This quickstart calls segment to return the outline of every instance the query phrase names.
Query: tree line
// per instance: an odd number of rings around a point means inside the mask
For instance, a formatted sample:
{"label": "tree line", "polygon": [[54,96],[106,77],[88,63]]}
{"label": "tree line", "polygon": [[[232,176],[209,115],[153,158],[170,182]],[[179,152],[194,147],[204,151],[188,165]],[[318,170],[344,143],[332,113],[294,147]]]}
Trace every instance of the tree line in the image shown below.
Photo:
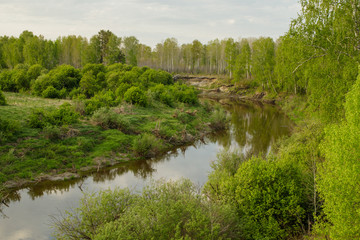
{"label": "tree line", "polygon": [[[97,34],[88,39],[84,37],[71,35],[60,37],[54,41],[46,39],[41,35],[37,36],[29,31],[23,31],[18,38],[5,36],[0,37],[0,67],[12,69],[18,64],[25,64],[30,65],[39,64],[50,70],[58,65],[67,64],[79,69],[89,63],[101,63],[108,65],[115,63],[125,63],[136,66],[146,66],[154,68],[159,68],[171,72],[181,73],[228,74],[232,77],[241,78],[245,77],[250,78],[252,74],[252,65],[257,65],[262,57],[273,58],[276,44],[271,38],[257,38],[241,39],[237,41],[232,38],[211,40],[206,45],[197,40],[190,43],[180,45],[176,38],[168,38],[160,43],[158,43],[154,49],[142,43],[134,36],[126,37],[119,37],[110,31],[100,30]],[[261,66],[255,66],[253,70],[261,69]]]}

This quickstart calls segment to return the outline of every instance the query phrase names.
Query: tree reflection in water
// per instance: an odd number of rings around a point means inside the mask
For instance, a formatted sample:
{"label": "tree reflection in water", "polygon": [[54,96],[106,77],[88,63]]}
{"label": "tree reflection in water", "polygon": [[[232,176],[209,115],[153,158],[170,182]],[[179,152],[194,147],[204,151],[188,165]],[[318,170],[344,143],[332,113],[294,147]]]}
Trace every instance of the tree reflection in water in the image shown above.
{"label": "tree reflection in water", "polygon": [[[55,182],[47,181],[32,185],[27,187],[28,193],[32,200],[41,197],[45,194],[61,193],[66,192],[75,187],[79,187],[82,191],[82,185],[87,177],[92,176],[95,183],[99,183],[113,180],[118,176],[131,172],[135,177],[143,179],[151,178],[156,171],[155,165],[162,162],[168,161],[181,154],[185,156],[186,152],[189,147],[197,148],[210,143],[214,143],[226,149],[239,150],[248,158],[253,155],[268,154],[276,140],[284,136],[289,135],[292,124],[291,121],[274,106],[258,103],[245,102],[230,100],[221,100],[222,105],[231,115],[231,122],[228,129],[223,131],[211,134],[203,139],[195,142],[191,145],[184,146],[174,149],[166,154],[158,157],[149,159],[124,163],[108,168],[101,169],[97,172],[85,174],[80,178],[64,181],[59,181]],[[8,197],[3,203],[8,204],[11,202],[20,201],[21,196],[18,191],[21,189],[16,189],[8,195]]]}

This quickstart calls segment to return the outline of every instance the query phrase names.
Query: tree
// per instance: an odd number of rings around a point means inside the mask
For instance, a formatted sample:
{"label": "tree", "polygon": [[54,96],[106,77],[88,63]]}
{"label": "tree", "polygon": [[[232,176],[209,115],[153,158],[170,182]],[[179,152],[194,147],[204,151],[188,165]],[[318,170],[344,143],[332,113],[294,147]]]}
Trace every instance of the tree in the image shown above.
{"label": "tree", "polygon": [[80,86],[81,92],[85,94],[88,98],[90,98],[94,96],[96,92],[100,90],[100,85],[98,85],[96,79],[93,74],[93,71],[89,71],[85,72],[80,81]]}
{"label": "tree", "polygon": [[195,39],[192,43],[191,50],[191,69],[193,73],[198,72],[199,72],[200,68],[200,64],[202,49],[202,45],[200,41],[196,40]]}
{"label": "tree", "polygon": [[131,37],[125,37],[124,40],[123,44],[123,48],[125,55],[126,63],[131,64],[129,65],[137,66],[137,58],[138,48],[139,42],[137,38],[133,36],[129,36]]}
{"label": "tree", "polygon": [[240,51],[236,59],[234,70],[235,79],[238,80],[245,78],[249,79],[251,75],[251,50],[249,42],[247,39],[242,39],[239,45],[240,45]]}
{"label": "tree", "polygon": [[263,90],[266,86],[269,90],[271,86],[275,90],[273,87],[273,75],[275,63],[275,44],[273,40],[269,38],[260,37],[260,38],[254,41],[252,45],[253,49],[252,56],[252,72],[254,76],[255,80],[262,84]]}
{"label": "tree", "polygon": [[107,65],[113,64],[116,63],[125,63],[125,56],[121,50],[120,49],[121,42],[121,38],[119,38],[115,35],[113,34],[112,33],[107,44],[106,49],[106,54],[104,58],[104,64]]}
{"label": "tree", "polygon": [[[339,1],[321,0],[300,0],[302,9],[297,19],[293,20],[281,50],[285,54],[291,49],[290,45],[294,45],[296,50],[295,57],[285,57],[289,60],[283,62],[280,73],[280,80],[285,83],[290,71],[283,70],[289,68],[292,74],[300,72],[295,78],[290,76],[289,80],[293,82],[299,82],[304,90],[309,96],[309,104],[312,109],[318,111],[324,121],[332,121],[340,119],[343,115],[343,105],[345,94],[351,87],[357,74],[357,64],[359,60],[360,52],[360,35],[358,29],[360,29],[360,7],[358,1],[354,0]],[[299,84],[293,84],[296,92]],[[287,86],[291,84],[281,84]]]}
{"label": "tree", "polygon": [[321,148],[326,157],[320,170],[320,178],[318,182],[319,190],[324,201],[324,212],[326,215],[326,220],[331,224],[326,224],[326,222],[317,222],[321,227],[325,226],[328,234],[331,239],[357,239],[360,235],[360,214],[359,210],[360,198],[360,187],[358,183],[360,182],[360,150],[360,82],[360,73],[356,82],[349,93],[346,94],[346,102],[345,106],[346,122],[339,124],[330,125],[326,130],[326,137],[322,144]]}
{"label": "tree", "polygon": [[230,74],[230,78],[232,78],[236,63],[236,57],[239,53],[237,44],[235,42],[232,38],[230,38],[224,41],[226,42],[225,49],[225,55],[227,66],[227,68]]}

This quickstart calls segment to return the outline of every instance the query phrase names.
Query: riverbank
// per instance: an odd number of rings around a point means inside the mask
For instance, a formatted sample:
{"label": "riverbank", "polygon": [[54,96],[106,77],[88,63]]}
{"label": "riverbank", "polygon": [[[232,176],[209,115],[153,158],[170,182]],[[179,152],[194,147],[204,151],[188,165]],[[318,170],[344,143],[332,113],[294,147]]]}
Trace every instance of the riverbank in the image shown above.
{"label": "riverbank", "polygon": [[96,115],[91,117],[83,116],[76,122],[60,126],[53,126],[42,128],[33,128],[29,123],[34,116],[34,111],[59,111],[65,103],[76,108],[78,102],[69,100],[51,99],[40,98],[25,94],[13,93],[5,93],[8,105],[0,108],[2,119],[10,123],[16,123],[16,129],[0,147],[0,181],[7,188],[19,187],[47,180],[53,181],[77,178],[86,173],[96,171],[102,168],[115,165],[124,162],[148,158],[163,154],[177,146],[188,144],[202,138],[207,134],[221,127],[226,121],[226,113],[214,108],[208,104],[199,104],[191,105],[177,102],[172,108],[154,100],[146,107],[123,103],[118,106],[104,109]]}
{"label": "riverbank", "polygon": [[177,81],[190,85],[194,87],[200,92],[199,96],[204,98],[219,99],[229,98],[237,100],[247,100],[256,102],[260,102],[270,104],[275,104],[279,101],[282,101],[282,97],[278,95],[268,93],[268,92],[252,86],[246,81],[234,83],[229,79],[225,77],[218,76],[186,75],[177,75],[173,78]]}

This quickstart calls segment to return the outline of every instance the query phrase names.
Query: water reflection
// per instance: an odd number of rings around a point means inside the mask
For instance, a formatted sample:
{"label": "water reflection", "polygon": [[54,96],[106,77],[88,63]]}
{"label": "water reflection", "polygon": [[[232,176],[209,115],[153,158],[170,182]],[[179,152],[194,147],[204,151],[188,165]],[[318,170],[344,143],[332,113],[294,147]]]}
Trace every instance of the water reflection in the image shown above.
{"label": "water reflection", "polygon": [[132,189],[140,189],[152,179],[164,178],[169,179],[188,178],[201,185],[206,182],[208,173],[211,171],[210,162],[216,159],[217,152],[225,148],[241,150],[247,157],[257,154],[267,154],[273,144],[278,138],[288,134],[291,127],[291,122],[273,106],[241,102],[235,102],[231,100],[222,100],[223,107],[231,113],[231,122],[228,130],[216,133],[207,137],[202,141],[198,141],[191,145],[175,149],[164,156],[157,158],[133,162],[123,163],[113,167],[104,169],[94,173],[86,175],[79,179],[57,182],[43,182],[12,192],[6,202],[9,208],[5,207],[4,212],[9,218],[0,219],[0,239],[11,240],[19,236],[28,239],[49,239],[51,231],[48,225],[50,215],[58,213],[58,210],[63,210],[75,206],[82,195],[82,191],[97,191],[101,189],[120,187],[128,187]]}

